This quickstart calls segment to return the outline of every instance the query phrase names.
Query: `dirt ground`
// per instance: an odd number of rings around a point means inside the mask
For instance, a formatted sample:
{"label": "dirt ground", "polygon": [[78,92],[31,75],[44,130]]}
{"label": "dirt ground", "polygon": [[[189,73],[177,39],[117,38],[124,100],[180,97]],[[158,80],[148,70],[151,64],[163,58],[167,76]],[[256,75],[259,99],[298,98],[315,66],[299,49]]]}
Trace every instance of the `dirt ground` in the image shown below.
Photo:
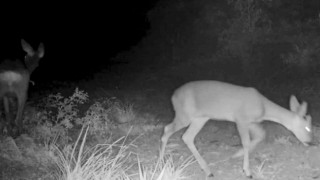
{"label": "dirt ground", "polygon": [[[263,123],[267,132],[267,136],[265,140],[257,146],[257,148],[250,155],[250,168],[253,174],[253,179],[270,180],[311,180],[320,179],[320,146],[314,146],[306,147],[299,143],[292,134],[279,125],[272,123]],[[242,158],[234,159],[228,159],[241,147],[239,137],[235,128],[234,124],[225,122],[216,122],[212,121],[208,123],[196,137],[195,143],[200,153],[208,163],[215,177],[212,179],[223,180],[238,180],[247,179],[242,171]],[[136,140],[139,148],[138,152],[144,155],[142,159],[146,163],[151,160],[156,159],[159,148],[159,139],[162,132],[162,127],[154,132],[145,135],[149,139]],[[181,138],[185,128],[172,136],[166,148],[166,153],[170,153],[177,157],[184,158],[190,157],[191,153],[183,142]],[[200,168],[199,164],[196,162],[186,170],[190,180],[195,179],[206,179],[204,173]]]}
{"label": "dirt ground", "polygon": [[[250,155],[250,168],[253,174],[253,179],[262,180],[315,180],[320,179],[320,152],[319,139],[315,138],[313,146],[306,147],[301,144],[290,132],[280,125],[266,121],[263,125],[267,133],[265,140],[259,144],[255,150]],[[214,175],[213,179],[222,180],[243,180],[247,179],[242,171],[243,158],[230,159],[231,156],[241,148],[240,140],[234,123],[222,121],[209,121],[196,137],[195,143],[200,153],[208,163]],[[18,147],[23,146],[23,151],[11,152],[12,157],[15,161],[7,161],[6,158],[1,158],[0,169],[1,170],[0,179],[17,179],[21,180],[34,179],[55,179],[50,171],[55,169],[49,169],[36,162],[40,161],[46,163],[46,158],[50,154],[39,154],[44,152],[37,149],[38,145],[33,142],[29,137],[23,137],[15,140]],[[163,131],[163,124],[139,136],[134,143],[136,146],[133,150],[139,157],[142,164],[146,166],[155,164],[159,156],[160,138]],[[192,156],[192,154],[182,140],[181,137],[186,129],[182,129],[170,137],[165,153],[172,155],[175,163]],[[197,179],[206,179],[204,172],[200,168],[199,164],[195,161],[193,164],[186,168],[185,173],[186,179],[190,180]],[[14,142],[8,140],[5,144],[2,140],[2,144],[1,151]],[[25,158],[24,164],[18,163],[19,158]],[[315,133],[319,133],[319,127],[314,127]],[[30,154],[37,154],[35,161]],[[136,158],[131,160],[136,162]],[[10,151],[14,151],[13,147]],[[138,172],[130,172],[133,174]]]}

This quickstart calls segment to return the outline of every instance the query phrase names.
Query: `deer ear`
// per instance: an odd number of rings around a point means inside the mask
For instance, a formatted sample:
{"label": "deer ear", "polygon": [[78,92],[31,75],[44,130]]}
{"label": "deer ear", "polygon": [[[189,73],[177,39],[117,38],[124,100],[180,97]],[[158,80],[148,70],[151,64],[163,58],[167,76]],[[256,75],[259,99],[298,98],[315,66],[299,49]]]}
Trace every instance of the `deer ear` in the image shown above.
{"label": "deer ear", "polygon": [[40,43],[40,44],[38,48],[38,54],[39,58],[42,58],[44,55],[44,51],[45,53],[44,48],[44,47],[43,43]]}
{"label": "deer ear", "polygon": [[29,56],[33,56],[34,55],[34,51],[32,47],[29,45],[31,44],[29,44],[23,39],[21,39],[21,42],[22,48]]}
{"label": "deer ear", "polygon": [[300,106],[300,105],[297,99],[294,95],[291,95],[290,100],[290,110],[294,112],[298,112],[298,110]]}
{"label": "deer ear", "polygon": [[297,113],[301,116],[301,117],[306,115],[307,111],[307,103],[305,102],[303,102],[299,108]]}

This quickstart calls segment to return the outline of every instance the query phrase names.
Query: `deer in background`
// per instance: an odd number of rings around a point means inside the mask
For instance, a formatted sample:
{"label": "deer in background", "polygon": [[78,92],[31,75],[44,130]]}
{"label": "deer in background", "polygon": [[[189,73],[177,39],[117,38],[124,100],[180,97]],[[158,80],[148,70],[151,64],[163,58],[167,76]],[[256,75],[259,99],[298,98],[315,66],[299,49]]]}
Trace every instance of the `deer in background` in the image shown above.
{"label": "deer in background", "polygon": [[274,103],[259,93],[256,89],[248,87],[243,87],[222,82],[216,81],[194,81],[186,84],[176,90],[171,98],[175,114],[175,116],[172,123],[168,124],[164,129],[164,133],[161,139],[162,142],[160,155],[164,154],[166,144],[170,136],[182,128],[189,126],[182,137],[183,140],[209,178],[214,176],[205,160],[201,156],[194,144],[195,137],[199,132],[207,121],[211,119],[235,122],[238,130],[243,148],[234,154],[232,158],[243,156],[243,170],[246,176],[252,178],[251,172],[249,168],[249,153],[255,148],[257,144],[263,140],[265,136],[265,132],[259,123],[265,120],[269,120],[281,124],[293,133],[306,147],[312,141],[311,130],[311,115],[306,115],[307,109],[307,102],[300,104],[294,95],[290,97],[290,111]]}
{"label": "deer in background", "polygon": [[[11,60],[7,59],[3,61],[0,65],[0,96],[3,100],[6,119],[5,117],[6,123],[1,125],[6,127],[8,131],[9,135],[14,136],[22,133],[23,127],[23,123],[22,116],[25,103],[27,99],[29,82],[31,73],[38,67],[39,61],[44,55],[44,46],[41,42],[36,52],[25,40],[21,40],[22,49],[27,53],[24,58],[24,62],[17,60]],[[9,101],[8,97],[16,97],[17,103],[17,110],[15,120],[11,119],[12,110],[10,110]],[[4,127],[1,127],[2,132]],[[16,130],[13,129],[16,128]]]}

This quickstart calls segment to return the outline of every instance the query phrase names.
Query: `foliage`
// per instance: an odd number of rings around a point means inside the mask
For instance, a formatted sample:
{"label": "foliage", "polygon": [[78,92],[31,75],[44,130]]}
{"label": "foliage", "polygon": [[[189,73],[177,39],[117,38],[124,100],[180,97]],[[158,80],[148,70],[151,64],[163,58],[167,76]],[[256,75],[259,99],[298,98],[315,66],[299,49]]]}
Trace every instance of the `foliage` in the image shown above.
{"label": "foliage", "polygon": [[238,31],[243,32],[254,32],[261,28],[267,28],[267,29],[271,28],[271,22],[268,17],[266,12],[262,9],[264,1],[266,0],[228,0],[229,5],[230,4],[234,7],[235,13],[236,16],[232,18],[232,25],[234,25],[238,27]]}
{"label": "foliage", "polygon": [[[49,96],[46,100],[45,104],[46,108],[51,109],[50,114],[53,118],[52,117],[53,124],[60,124],[65,127],[65,128],[70,129],[74,126],[73,125],[74,120],[78,118],[79,114],[79,109],[77,108],[79,104],[81,104],[85,103],[88,99],[88,94],[83,91],[79,91],[76,87],[74,94],[67,98],[62,97],[60,93],[59,93],[55,95],[49,95]],[[52,112],[56,110],[56,114]]]}
{"label": "foliage", "polygon": [[[112,115],[113,120],[119,123],[126,123],[130,122],[136,118],[136,114],[134,110],[134,105],[130,103],[126,102],[123,102],[117,99],[113,98],[114,99],[109,99],[109,108],[110,106],[112,113],[109,115]],[[110,118],[112,117],[110,116],[109,116]]]}
{"label": "foliage", "polygon": [[30,134],[37,139],[41,139],[45,141],[45,143],[53,142],[57,140],[61,140],[62,142],[66,142],[70,139],[67,135],[69,129],[73,128],[75,120],[79,117],[79,112],[78,105],[85,103],[88,99],[88,94],[83,91],[79,90],[76,88],[74,93],[69,97],[65,98],[59,93],[54,95],[50,95],[46,98],[40,104],[38,108],[40,109],[35,118],[31,119],[27,124]]}
{"label": "foliage", "polygon": [[[99,144],[92,148],[85,148],[85,144],[89,127],[87,127],[85,132],[81,131],[75,144],[73,148],[61,151],[56,145],[53,153],[57,155],[53,157],[59,170],[56,173],[57,179],[66,180],[71,180],[75,179],[79,180],[94,179],[130,179],[125,172],[130,166],[126,164],[127,158],[131,155],[127,151],[130,145],[124,145],[126,138],[121,138],[110,145],[108,144]],[[82,143],[80,140],[83,134]]]}
{"label": "foliage", "polygon": [[84,126],[90,126],[89,135],[93,135],[98,138],[108,140],[111,136],[111,129],[118,123],[126,123],[131,121],[137,116],[133,108],[133,104],[128,103],[124,103],[115,97],[98,100],[91,105],[86,112],[80,114],[79,105],[83,104],[88,101],[88,94],[83,91],[76,89],[70,97],[64,97],[59,93],[54,95],[50,95],[42,101],[38,108],[39,110],[35,117],[30,120],[27,124],[29,128],[30,134],[38,139],[42,139],[47,145],[50,142],[54,142],[58,140],[63,142],[64,145],[70,138],[68,136],[68,130],[71,130],[75,125]]}
{"label": "foliage", "polygon": [[271,22],[268,17],[265,11],[261,7],[262,0],[254,1],[256,0],[228,0],[229,4],[233,6],[234,10],[234,15],[229,21],[229,27],[221,32],[219,40],[222,46],[222,50],[226,52],[225,53],[235,57],[240,57],[244,62],[251,57],[253,50],[255,44],[259,42],[261,37],[271,31]]}
{"label": "foliage", "polygon": [[108,102],[109,102],[107,98],[101,102],[97,101],[89,107],[90,108],[86,111],[85,116],[76,120],[76,124],[84,125],[90,127],[89,132],[90,135],[95,135],[102,138],[107,139],[110,137],[110,129],[113,125],[109,117],[110,112],[111,114],[111,109]]}
{"label": "foliage", "polygon": [[[53,145],[53,153],[51,153],[52,157],[56,164],[57,168],[55,172],[56,178],[60,180],[75,180],[73,179],[82,180],[124,180],[134,179],[147,180],[175,180],[187,178],[186,169],[187,168],[196,161],[192,156],[184,160],[180,159],[180,162],[176,166],[171,155],[164,157],[160,155],[155,164],[150,166],[144,166],[138,156],[138,163],[135,163],[130,160],[133,154],[129,149],[130,146],[135,146],[134,144],[126,142],[127,136],[121,138],[110,144],[99,144],[91,148],[86,148],[85,144],[88,132],[90,127],[86,127],[85,133],[82,129],[73,148],[65,148],[64,150],[60,150],[57,146]],[[132,174],[130,173],[135,166],[138,166],[139,172]]]}
{"label": "foliage", "polygon": [[117,125],[115,124],[123,123],[127,123],[133,120],[137,116],[133,108],[133,104],[128,103],[124,103],[115,97],[105,98],[98,100],[92,105],[89,108],[85,114],[85,116],[76,120],[76,123],[82,125],[86,125],[90,126],[89,134],[93,134],[104,139],[108,139],[111,134],[111,129]]}
{"label": "foliage", "polygon": [[294,144],[290,141],[291,137],[289,136],[279,136],[281,137],[277,137],[275,140],[275,143],[280,144],[286,145],[290,146]]}
{"label": "foliage", "polygon": [[289,42],[294,45],[293,46],[293,51],[292,51],[287,54],[282,54],[282,58],[285,64],[292,65],[296,66],[303,70],[315,68],[318,68],[320,64],[319,64],[318,60],[320,56],[320,39],[318,35],[313,33],[303,34],[305,33],[300,33],[300,34],[293,36],[290,37]]}
{"label": "foliage", "polygon": [[160,155],[160,158],[159,158],[154,166],[143,166],[138,157],[139,173],[139,180],[173,180],[188,179],[188,176],[191,176],[190,175],[186,175],[186,168],[196,162],[196,161],[193,156],[187,157],[189,158],[182,160],[181,157],[178,163],[177,164],[179,165],[176,165],[171,154],[166,157],[164,157]]}

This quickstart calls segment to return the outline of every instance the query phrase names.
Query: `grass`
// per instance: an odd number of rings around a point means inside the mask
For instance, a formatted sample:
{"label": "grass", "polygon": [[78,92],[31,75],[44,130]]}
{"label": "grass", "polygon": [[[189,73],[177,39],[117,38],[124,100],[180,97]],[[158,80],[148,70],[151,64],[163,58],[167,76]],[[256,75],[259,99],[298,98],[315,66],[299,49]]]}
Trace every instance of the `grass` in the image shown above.
{"label": "grass", "polygon": [[[57,154],[56,163],[59,170],[57,172],[57,176],[59,180],[85,180],[89,179],[98,180],[107,179],[111,180],[126,179],[130,179],[126,173],[126,171],[129,167],[126,162],[127,159],[130,154],[127,154],[126,152],[129,146],[122,143],[119,146],[118,143],[126,139],[121,138],[111,144],[99,144],[93,147],[86,150],[85,145],[87,133],[89,128],[87,128],[83,136],[81,144],[80,143],[80,138],[84,130],[82,130],[72,150],[70,151],[62,151],[55,147],[55,153]],[[79,144],[79,149],[76,148]]]}
{"label": "grass", "polygon": [[[127,136],[119,139],[110,144],[98,144],[92,148],[87,148],[85,145],[89,127],[84,131],[82,129],[73,147],[65,150],[60,150],[57,146],[53,146],[53,158],[58,168],[57,169],[55,175],[56,179],[61,180],[129,180],[133,179],[146,180],[175,180],[184,179],[188,177],[185,172],[186,168],[195,162],[194,158],[191,156],[177,165],[176,166],[171,155],[161,158],[159,158],[155,164],[151,166],[144,166],[137,155],[137,163],[130,161],[134,154],[128,148],[135,145],[131,143],[127,144],[126,142]],[[128,173],[136,166],[138,166],[138,174],[132,174]]]}
{"label": "grass", "polygon": [[290,136],[280,136],[282,137],[278,137],[274,140],[276,144],[281,144],[291,146],[293,144],[290,140]]}
{"label": "grass", "polygon": [[175,164],[172,156],[168,154],[167,158],[158,158],[155,167],[147,168],[143,166],[142,165],[138,157],[139,173],[139,180],[175,180],[186,179],[190,177],[185,173],[187,167],[191,165],[195,162],[196,162],[192,155],[177,166]]}

